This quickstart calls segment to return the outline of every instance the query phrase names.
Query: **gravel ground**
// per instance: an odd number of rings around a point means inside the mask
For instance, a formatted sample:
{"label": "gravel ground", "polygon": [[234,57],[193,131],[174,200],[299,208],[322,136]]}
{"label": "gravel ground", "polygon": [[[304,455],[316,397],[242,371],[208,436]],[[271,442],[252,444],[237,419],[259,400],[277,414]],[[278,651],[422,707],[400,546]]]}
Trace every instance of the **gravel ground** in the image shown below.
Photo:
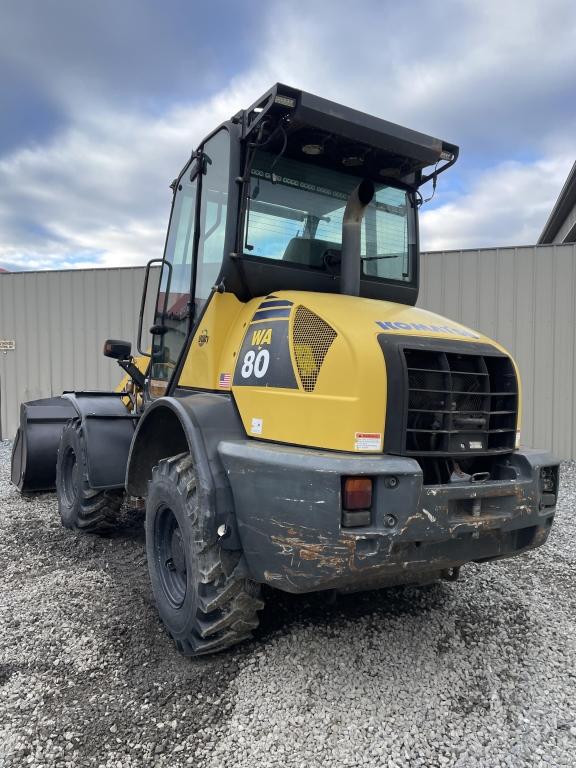
{"label": "gravel ground", "polygon": [[352,766],[488,768],[576,765],[576,632],[575,551],[576,463],[564,464],[561,501],[550,541],[544,548],[507,562],[465,568],[460,582],[418,590],[405,588],[340,598],[332,605],[324,597],[298,598],[278,595],[264,612],[257,641],[211,659],[198,661],[180,658],[159,624],[149,587],[141,519],[126,520],[123,529],[110,538],[79,536],[60,527],[53,494],[22,499],[8,483],[9,443],[0,443],[0,766],[116,766],[281,767]]}

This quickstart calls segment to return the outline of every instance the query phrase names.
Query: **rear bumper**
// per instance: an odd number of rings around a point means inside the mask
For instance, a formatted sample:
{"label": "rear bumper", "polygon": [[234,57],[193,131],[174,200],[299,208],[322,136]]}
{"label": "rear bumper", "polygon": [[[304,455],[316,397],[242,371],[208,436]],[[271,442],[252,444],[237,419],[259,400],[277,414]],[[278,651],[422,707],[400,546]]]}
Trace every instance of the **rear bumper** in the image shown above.
{"label": "rear bumper", "polygon": [[[229,479],[234,499],[235,517],[239,535],[252,578],[285,591],[299,593],[335,588],[353,590],[403,583],[423,583],[464,564],[512,556],[545,543],[555,513],[555,498],[540,492],[540,468],[559,464],[550,454],[534,450],[519,451],[502,460],[497,479],[482,483],[457,482],[446,485],[423,486],[421,469],[414,459],[399,457],[333,453],[248,441],[221,442],[218,450]],[[370,525],[350,529],[342,526],[341,478],[349,475],[368,475],[374,479],[374,495]],[[395,477],[398,484],[390,488],[389,477]]]}

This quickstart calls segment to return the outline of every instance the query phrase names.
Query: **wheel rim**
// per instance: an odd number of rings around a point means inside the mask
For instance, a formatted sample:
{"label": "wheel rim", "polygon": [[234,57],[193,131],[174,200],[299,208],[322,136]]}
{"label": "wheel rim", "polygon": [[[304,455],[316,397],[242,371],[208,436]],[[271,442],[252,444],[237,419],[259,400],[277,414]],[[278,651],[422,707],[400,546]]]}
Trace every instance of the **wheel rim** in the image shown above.
{"label": "wheel rim", "polygon": [[186,595],[187,583],[187,575],[185,549],[182,533],[175,515],[169,507],[162,507],[156,516],[155,546],[161,584],[164,592],[171,606],[175,608],[180,608]]}
{"label": "wheel rim", "polygon": [[68,506],[73,506],[78,496],[79,478],[79,474],[77,458],[75,452],[72,447],[68,446],[65,451],[62,466],[62,476],[64,496]]}

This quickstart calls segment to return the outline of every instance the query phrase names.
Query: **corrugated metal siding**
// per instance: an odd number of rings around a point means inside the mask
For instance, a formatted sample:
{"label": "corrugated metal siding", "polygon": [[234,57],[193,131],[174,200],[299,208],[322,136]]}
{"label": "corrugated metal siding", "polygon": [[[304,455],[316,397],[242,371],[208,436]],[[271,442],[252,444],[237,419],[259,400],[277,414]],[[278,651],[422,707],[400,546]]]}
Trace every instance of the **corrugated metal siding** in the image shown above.
{"label": "corrugated metal siding", "polygon": [[441,252],[423,254],[421,262],[421,289],[418,305],[454,319],[479,330],[503,344],[515,358],[520,368],[523,387],[523,412],[522,443],[551,450],[561,457],[576,457],[576,410],[574,406],[575,387],[574,383],[576,347],[575,291],[576,287],[576,244]]}
{"label": "corrugated metal siding", "polygon": [[[420,305],[480,330],[503,344],[516,357],[522,376],[524,398],[523,443],[552,449],[561,457],[576,457],[576,420],[575,395],[576,323],[576,244],[513,248],[455,251],[423,254]],[[17,427],[20,402],[61,393],[62,389],[113,388],[121,375],[115,362],[102,357],[102,344],[107,337],[130,339],[134,344],[144,271],[142,267],[118,269],[8,274],[0,275],[0,339],[15,339],[16,352],[0,352],[0,412],[3,437],[12,437]]]}
{"label": "corrugated metal siding", "polygon": [[12,438],[18,425],[20,402],[61,393],[65,389],[114,389],[122,374],[116,363],[102,355],[103,341],[111,337],[135,341],[144,268],[107,269],[4,274],[0,275],[0,339],[16,341],[16,351],[0,352],[0,422],[2,438]]}

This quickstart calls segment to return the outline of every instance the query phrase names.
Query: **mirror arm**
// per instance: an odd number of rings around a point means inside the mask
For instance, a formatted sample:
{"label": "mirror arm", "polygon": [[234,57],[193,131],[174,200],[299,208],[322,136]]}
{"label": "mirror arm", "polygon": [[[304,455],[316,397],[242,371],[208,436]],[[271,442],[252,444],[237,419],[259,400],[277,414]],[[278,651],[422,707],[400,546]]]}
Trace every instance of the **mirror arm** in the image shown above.
{"label": "mirror arm", "polygon": [[130,377],[134,382],[140,389],[144,389],[145,383],[145,376],[138,368],[134,363],[132,358],[124,360],[117,360],[118,364]]}

